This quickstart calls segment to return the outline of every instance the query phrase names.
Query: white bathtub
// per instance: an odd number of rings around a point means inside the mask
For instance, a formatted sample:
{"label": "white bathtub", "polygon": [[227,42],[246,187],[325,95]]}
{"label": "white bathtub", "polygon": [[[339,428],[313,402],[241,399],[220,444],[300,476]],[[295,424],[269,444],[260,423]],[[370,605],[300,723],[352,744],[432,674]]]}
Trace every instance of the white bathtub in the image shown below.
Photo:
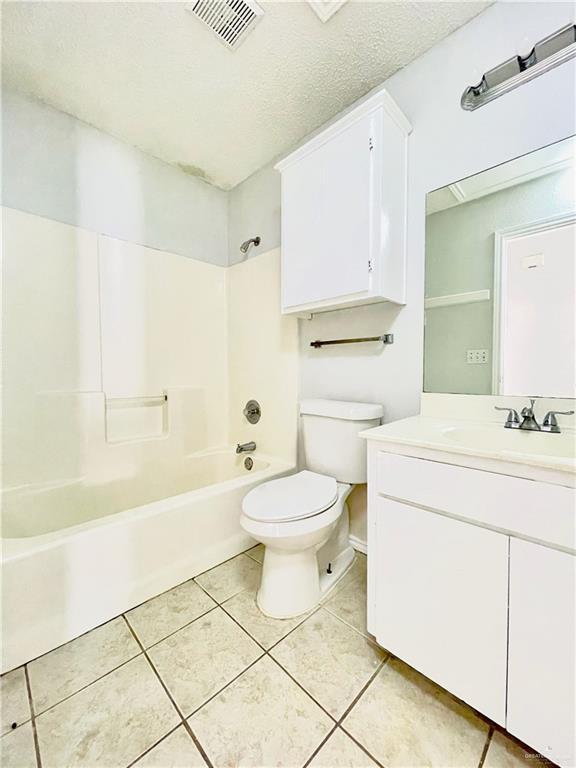
{"label": "white bathtub", "polygon": [[2,527],[3,578],[2,597],[2,672],[14,668],[70,640],[146,600],[243,551],[253,543],[238,525],[242,498],[253,487],[267,479],[294,471],[293,464],[255,454],[252,471],[244,469],[244,456],[237,456],[231,448],[189,456],[178,465],[149,467],[134,476],[88,487],[79,482],[44,487],[14,489],[4,493]]}

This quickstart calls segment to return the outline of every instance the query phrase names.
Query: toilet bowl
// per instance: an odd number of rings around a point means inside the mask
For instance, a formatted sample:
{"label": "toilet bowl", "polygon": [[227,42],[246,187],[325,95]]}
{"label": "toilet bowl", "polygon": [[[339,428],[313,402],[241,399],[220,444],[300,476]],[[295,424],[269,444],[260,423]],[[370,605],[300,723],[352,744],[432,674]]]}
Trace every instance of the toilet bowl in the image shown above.
{"label": "toilet bowl", "polygon": [[308,471],[304,471],[289,477],[267,482],[253,490],[244,500],[241,521],[242,528],[265,547],[261,585],[257,595],[257,603],[263,614],[276,618],[292,618],[314,608],[353,564],[354,552],[348,541],[348,515],[346,500],[353,487],[348,484],[336,483],[335,479]]}
{"label": "toilet bowl", "polygon": [[274,618],[291,618],[312,610],[337,583],[352,565],[355,553],[349,542],[349,521],[346,500],[355,483],[366,483],[366,465],[365,442],[358,437],[359,432],[380,423],[382,408],[379,404],[355,403],[318,399],[302,401],[300,408],[302,419],[306,469],[291,476],[265,482],[248,493],[242,502],[241,527],[265,548],[261,582],[257,595],[257,604],[263,613]]}

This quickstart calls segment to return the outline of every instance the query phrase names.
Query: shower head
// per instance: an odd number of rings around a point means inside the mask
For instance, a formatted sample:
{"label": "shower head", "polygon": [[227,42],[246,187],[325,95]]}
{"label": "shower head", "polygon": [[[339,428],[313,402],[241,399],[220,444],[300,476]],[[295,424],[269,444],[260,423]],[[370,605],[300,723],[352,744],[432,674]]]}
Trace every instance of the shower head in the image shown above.
{"label": "shower head", "polygon": [[245,241],[241,244],[240,249],[241,253],[246,254],[248,251],[251,245],[258,246],[260,245],[261,240],[260,236],[256,236]]}

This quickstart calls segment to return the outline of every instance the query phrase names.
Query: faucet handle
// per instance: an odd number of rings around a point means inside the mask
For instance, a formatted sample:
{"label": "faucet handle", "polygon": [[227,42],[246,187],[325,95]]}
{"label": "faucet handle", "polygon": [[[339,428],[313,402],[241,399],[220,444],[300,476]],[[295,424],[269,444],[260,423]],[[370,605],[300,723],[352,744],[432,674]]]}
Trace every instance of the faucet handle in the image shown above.
{"label": "faucet handle", "polygon": [[555,415],[574,415],[574,410],[569,411],[550,411],[546,414],[542,423],[542,429],[549,432],[556,433],[560,433],[560,429]]}
{"label": "faucet handle", "polygon": [[507,411],[508,415],[505,424],[505,428],[518,428],[520,424],[520,418],[516,410],[508,407],[504,407],[494,406],[495,410],[502,411]]}

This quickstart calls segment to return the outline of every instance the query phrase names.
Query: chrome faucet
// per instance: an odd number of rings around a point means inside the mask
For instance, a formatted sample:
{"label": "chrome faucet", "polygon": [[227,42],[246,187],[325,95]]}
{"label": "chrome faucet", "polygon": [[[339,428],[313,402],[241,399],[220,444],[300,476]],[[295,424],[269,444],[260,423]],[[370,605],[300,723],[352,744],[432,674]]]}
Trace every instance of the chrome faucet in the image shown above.
{"label": "chrome faucet", "polygon": [[236,454],[248,453],[256,450],[256,443],[253,441],[242,444],[237,444],[236,449]]}
{"label": "chrome faucet", "polygon": [[541,428],[534,415],[533,406],[534,408],[535,399],[530,398],[530,405],[524,407],[521,411],[522,420],[519,427],[520,429],[528,431],[541,431]]}
{"label": "chrome faucet", "polygon": [[521,429],[527,431],[540,431],[558,434],[561,431],[555,415],[573,415],[575,411],[549,411],[545,416],[541,425],[539,425],[535,417],[533,408],[534,408],[535,399],[530,398],[530,405],[523,408],[519,416],[516,410],[506,407],[501,407],[495,406],[496,410],[508,411],[508,415],[505,424],[505,428]]}
{"label": "chrome faucet", "polygon": [[503,411],[507,411],[508,413],[506,421],[504,425],[505,428],[516,429],[520,428],[520,418],[516,410],[511,408],[505,407],[494,406],[495,410]]}
{"label": "chrome faucet", "polygon": [[564,412],[560,411],[549,411],[545,416],[541,427],[541,431],[559,434],[561,431],[556,418],[556,415],[574,415],[574,410]]}

